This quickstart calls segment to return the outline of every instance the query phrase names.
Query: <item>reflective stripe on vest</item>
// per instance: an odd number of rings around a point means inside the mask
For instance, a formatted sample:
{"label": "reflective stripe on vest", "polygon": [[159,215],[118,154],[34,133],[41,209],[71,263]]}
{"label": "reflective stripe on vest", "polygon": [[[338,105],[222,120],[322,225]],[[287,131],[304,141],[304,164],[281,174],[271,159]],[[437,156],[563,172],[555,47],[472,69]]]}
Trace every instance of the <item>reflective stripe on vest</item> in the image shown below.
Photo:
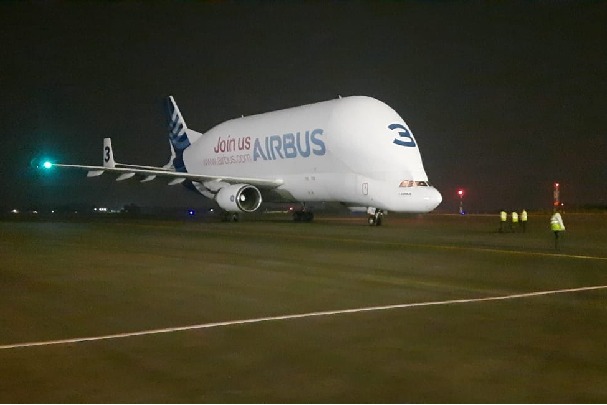
{"label": "reflective stripe on vest", "polygon": [[550,221],[551,226],[551,230],[554,231],[561,231],[564,229],[562,229],[560,224],[558,220],[556,219],[551,219],[551,223]]}

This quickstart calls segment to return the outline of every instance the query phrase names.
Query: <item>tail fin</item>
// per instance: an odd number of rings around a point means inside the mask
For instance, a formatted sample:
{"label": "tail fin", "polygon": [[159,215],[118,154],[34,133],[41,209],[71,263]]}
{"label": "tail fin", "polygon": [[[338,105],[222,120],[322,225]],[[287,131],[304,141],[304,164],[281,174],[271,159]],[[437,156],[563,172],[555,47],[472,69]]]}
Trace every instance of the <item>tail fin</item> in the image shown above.
{"label": "tail fin", "polygon": [[114,159],[112,146],[111,143],[111,138],[104,138],[103,143],[103,166],[106,167],[113,168],[117,165]]}
{"label": "tail fin", "polygon": [[[103,143],[103,167],[108,168],[116,168],[116,163],[114,159],[112,146],[111,143],[111,138],[104,138]],[[104,173],[104,170],[89,170],[87,173],[87,177],[94,177],[99,176]]]}
{"label": "tail fin", "polygon": [[166,100],[166,109],[168,128],[169,141],[171,146],[172,156],[166,167],[170,167],[179,172],[186,172],[185,165],[183,159],[183,151],[191,144],[186,132],[187,126],[184,119],[179,110],[179,109],[172,96],[169,96]]}

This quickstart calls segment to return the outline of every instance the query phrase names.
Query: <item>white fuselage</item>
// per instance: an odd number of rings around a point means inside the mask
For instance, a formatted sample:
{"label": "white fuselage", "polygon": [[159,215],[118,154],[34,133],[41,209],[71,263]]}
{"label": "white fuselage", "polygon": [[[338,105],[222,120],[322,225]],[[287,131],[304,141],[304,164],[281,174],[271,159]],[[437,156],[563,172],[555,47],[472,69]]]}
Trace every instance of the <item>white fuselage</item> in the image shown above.
{"label": "white fuselage", "polygon": [[183,155],[186,171],[217,176],[250,177],[265,179],[280,179],[284,182],[271,194],[292,201],[337,201],[352,206],[368,206],[395,212],[429,212],[441,202],[441,194],[428,184],[417,143],[407,125],[397,113],[384,103],[369,97],[353,96],[226,121],[214,127],[202,135],[192,132],[192,145],[185,150]]}

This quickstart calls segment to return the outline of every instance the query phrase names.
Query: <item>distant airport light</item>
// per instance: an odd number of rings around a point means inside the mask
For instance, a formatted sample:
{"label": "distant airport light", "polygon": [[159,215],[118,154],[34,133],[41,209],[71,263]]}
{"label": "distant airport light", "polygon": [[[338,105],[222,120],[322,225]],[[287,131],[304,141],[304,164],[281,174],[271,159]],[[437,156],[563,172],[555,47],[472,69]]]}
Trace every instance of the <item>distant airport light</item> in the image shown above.
{"label": "distant airport light", "polygon": [[556,208],[561,204],[560,199],[560,183],[556,182],[554,182],[553,197],[553,203],[554,209],[558,209]]}
{"label": "distant airport light", "polygon": [[464,190],[462,189],[458,189],[457,192],[458,195],[460,200],[459,209],[459,214],[464,216],[465,212],[463,208],[463,200]]}

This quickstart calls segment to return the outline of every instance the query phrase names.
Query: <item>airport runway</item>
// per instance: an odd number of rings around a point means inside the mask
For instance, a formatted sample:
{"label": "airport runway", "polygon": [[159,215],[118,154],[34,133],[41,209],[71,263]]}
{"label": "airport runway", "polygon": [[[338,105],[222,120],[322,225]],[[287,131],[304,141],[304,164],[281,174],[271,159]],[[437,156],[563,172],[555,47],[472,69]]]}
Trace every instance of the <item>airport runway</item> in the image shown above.
{"label": "airport runway", "polygon": [[551,249],[551,236],[539,219],[526,234],[498,234],[492,217],[386,217],[386,227],[373,228],[351,219],[319,218],[316,224],[293,224],[275,217],[236,224],[144,221],[75,222],[0,222],[0,252],[2,256],[0,316],[5,326],[0,333],[0,401],[5,402],[595,402],[606,402],[607,348],[603,342],[607,331],[607,256],[601,216],[568,217],[568,233],[559,253]]}

